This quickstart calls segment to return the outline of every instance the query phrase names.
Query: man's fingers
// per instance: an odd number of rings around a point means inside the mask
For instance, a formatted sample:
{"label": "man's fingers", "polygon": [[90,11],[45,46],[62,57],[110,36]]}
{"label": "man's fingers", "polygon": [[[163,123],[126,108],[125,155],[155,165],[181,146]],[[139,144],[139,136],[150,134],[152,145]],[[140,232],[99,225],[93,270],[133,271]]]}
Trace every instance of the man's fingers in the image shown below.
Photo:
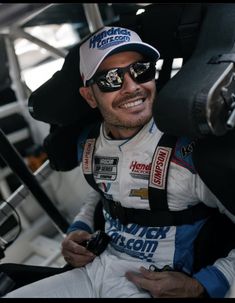
{"label": "man's fingers", "polygon": [[162,276],[160,272],[149,271],[149,270],[141,266],[140,269],[141,274],[146,278],[149,279],[154,280],[161,279],[161,275]]}
{"label": "man's fingers", "polygon": [[64,257],[65,261],[70,264],[74,266],[74,267],[78,267],[83,266],[90,262],[94,259],[94,254],[93,256],[73,254],[71,253],[67,253]]}
{"label": "man's fingers", "polygon": [[172,275],[172,272],[170,271],[158,271],[160,272],[152,271],[147,269],[142,266],[140,268],[140,273],[146,278],[152,280],[161,280],[167,278]]}
{"label": "man's fingers", "polygon": [[86,249],[85,247],[71,240],[68,239],[63,241],[61,247],[61,251],[64,256],[67,256],[69,252],[70,253],[80,255],[84,255],[92,257],[94,257],[94,254]]}
{"label": "man's fingers", "polygon": [[64,258],[67,263],[71,264],[72,260],[73,259],[69,256],[64,256]]}

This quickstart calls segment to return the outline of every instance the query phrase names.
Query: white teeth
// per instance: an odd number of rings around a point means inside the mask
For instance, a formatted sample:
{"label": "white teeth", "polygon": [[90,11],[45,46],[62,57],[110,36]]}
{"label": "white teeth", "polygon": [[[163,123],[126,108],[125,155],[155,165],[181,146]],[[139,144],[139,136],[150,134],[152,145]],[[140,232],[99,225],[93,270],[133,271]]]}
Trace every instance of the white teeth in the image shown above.
{"label": "white teeth", "polygon": [[136,101],[127,103],[122,105],[121,108],[129,108],[139,105],[143,103],[143,100],[138,100]]}

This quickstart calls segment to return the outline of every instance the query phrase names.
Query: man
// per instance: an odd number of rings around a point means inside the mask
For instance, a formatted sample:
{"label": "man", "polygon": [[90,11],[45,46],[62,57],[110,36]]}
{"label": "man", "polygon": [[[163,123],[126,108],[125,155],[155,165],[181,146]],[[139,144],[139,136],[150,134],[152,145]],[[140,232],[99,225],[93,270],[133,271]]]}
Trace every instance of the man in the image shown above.
{"label": "man", "polygon": [[[201,297],[207,294],[211,297],[224,297],[235,277],[235,249],[229,255],[216,261],[213,265],[203,268],[197,272],[193,273],[193,244],[200,230],[205,223],[212,209],[218,208],[235,222],[235,219],[209,190],[195,172],[191,158],[192,142],[185,138],[173,139],[159,131],[152,118],[152,106],[156,96],[155,75],[155,65],[159,57],[158,50],[143,42],[137,34],[131,30],[117,27],[106,27],[99,30],[80,46],[80,70],[84,85],[79,92],[92,108],[98,107],[103,117],[103,124],[91,129],[84,140],[85,144],[81,154],[80,141],[79,146],[79,157],[84,175],[89,184],[83,207],[68,230],[68,234],[62,244],[62,253],[66,261],[76,268],[61,274],[39,281],[10,293],[5,297],[63,297],[67,298],[78,297],[92,298],[99,297],[113,298],[186,297]],[[111,240],[105,251],[98,257],[83,246],[83,242],[90,239],[93,232],[93,218],[95,207],[102,198],[105,221],[105,232],[110,236]]]}

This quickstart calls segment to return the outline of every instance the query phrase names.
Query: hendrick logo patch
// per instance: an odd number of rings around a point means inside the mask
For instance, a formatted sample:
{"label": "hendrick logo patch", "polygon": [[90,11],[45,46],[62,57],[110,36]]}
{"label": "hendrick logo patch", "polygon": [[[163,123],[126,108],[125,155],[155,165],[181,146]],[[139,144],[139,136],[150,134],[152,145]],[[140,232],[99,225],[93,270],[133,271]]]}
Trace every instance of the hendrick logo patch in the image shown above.
{"label": "hendrick logo patch", "polygon": [[91,38],[89,42],[89,48],[105,49],[118,44],[128,42],[130,41],[131,32],[126,29],[118,28],[112,28],[108,30],[105,30],[96,35],[95,35]]}
{"label": "hendrick logo patch", "polygon": [[151,168],[151,163],[147,164],[138,162],[136,161],[132,161],[129,167],[130,171],[131,169],[130,175],[134,178],[141,179],[145,179],[146,181],[149,177],[150,172]]}
{"label": "hendrick logo patch", "polygon": [[167,168],[170,157],[171,152],[171,148],[167,147],[157,147],[154,158],[152,164],[152,168],[150,178],[149,186],[160,189],[164,189],[165,188],[166,178]]}
{"label": "hendrick logo patch", "polygon": [[97,141],[93,138],[94,139],[88,139],[86,142],[84,147],[83,160],[82,165],[83,163],[83,168],[84,174],[91,174],[92,172],[92,157],[95,145],[95,141]]}

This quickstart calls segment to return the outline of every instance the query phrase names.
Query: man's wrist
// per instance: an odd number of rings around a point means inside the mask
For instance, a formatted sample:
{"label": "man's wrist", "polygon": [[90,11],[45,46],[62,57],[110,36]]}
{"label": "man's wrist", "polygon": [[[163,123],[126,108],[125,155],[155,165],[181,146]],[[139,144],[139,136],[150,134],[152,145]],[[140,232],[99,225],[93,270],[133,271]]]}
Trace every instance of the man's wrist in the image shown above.
{"label": "man's wrist", "polygon": [[193,292],[196,298],[197,297],[209,297],[209,296],[206,290],[202,284],[197,280],[194,278],[192,278],[193,282],[192,280],[193,284]]}

